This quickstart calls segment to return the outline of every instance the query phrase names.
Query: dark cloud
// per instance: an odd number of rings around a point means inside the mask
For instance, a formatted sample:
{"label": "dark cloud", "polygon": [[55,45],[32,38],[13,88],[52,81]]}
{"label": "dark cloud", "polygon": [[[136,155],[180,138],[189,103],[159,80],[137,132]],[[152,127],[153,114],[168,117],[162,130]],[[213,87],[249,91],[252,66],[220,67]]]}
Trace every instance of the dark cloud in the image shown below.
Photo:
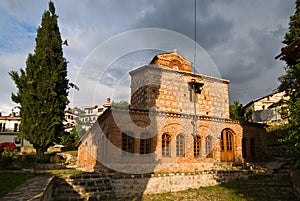
{"label": "dark cloud", "polygon": [[[282,41],[285,33],[288,29],[289,16],[294,13],[294,1],[274,0],[270,1],[260,0],[244,1],[236,0],[197,0],[197,41],[209,54],[223,77],[231,80],[230,89],[230,96],[231,100],[239,99],[245,103],[275,89],[278,85],[278,78],[283,72],[282,68],[283,62],[274,60],[274,56],[278,54],[282,46]],[[68,40],[69,46],[64,48],[64,52],[69,63],[70,80],[75,82],[76,76],[83,79],[80,90],[87,89],[95,93],[91,86],[97,84],[104,72],[104,76],[101,84],[106,84],[100,95],[105,102],[104,91],[110,91],[110,87],[132,68],[137,67],[141,64],[150,62],[153,55],[138,53],[134,53],[127,55],[122,55],[110,65],[102,65],[106,60],[114,60],[109,57],[109,53],[116,53],[125,46],[135,43],[143,43],[141,38],[137,40],[131,39],[115,44],[114,48],[106,48],[104,56],[100,54],[88,61],[89,56],[98,45],[122,32],[140,28],[158,28],[172,30],[194,39],[195,5],[193,0],[184,1],[180,0],[128,0],[124,1],[116,0],[89,0],[76,2],[69,0],[62,1],[54,0],[56,10],[59,15],[59,24],[63,38]],[[30,0],[23,2],[16,0],[2,0],[0,4],[0,46],[1,58],[6,58],[0,61],[2,80],[9,80],[7,72],[13,68],[17,69],[23,65],[25,61],[24,56],[31,52],[34,45],[35,30],[40,23],[42,13],[47,8],[48,0]],[[181,47],[173,47],[162,38],[160,42],[161,46],[165,46],[165,52],[177,48],[180,54]],[[1,93],[8,97],[15,88],[12,84],[2,89]],[[191,48],[186,58],[192,60],[193,48]],[[202,73],[203,65],[200,60],[198,64]],[[85,104],[83,99],[78,106]],[[78,100],[85,96],[80,95]],[[22,53],[22,58],[17,54]]]}
{"label": "dark cloud", "polygon": [[[155,28],[159,28],[172,30],[178,32],[187,36],[194,40],[195,38],[195,6],[194,1],[166,0],[168,1],[153,1],[152,3],[155,9],[153,12],[150,12],[142,18],[139,19],[134,25],[134,27],[139,28],[150,27]],[[232,28],[232,22],[225,19],[218,15],[213,15],[210,8],[213,1],[202,1],[197,3],[197,20],[196,30],[197,36],[197,41],[200,45],[206,49],[209,49],[214,46],[221,42],[225,41],[230,37],[230,33]]]}

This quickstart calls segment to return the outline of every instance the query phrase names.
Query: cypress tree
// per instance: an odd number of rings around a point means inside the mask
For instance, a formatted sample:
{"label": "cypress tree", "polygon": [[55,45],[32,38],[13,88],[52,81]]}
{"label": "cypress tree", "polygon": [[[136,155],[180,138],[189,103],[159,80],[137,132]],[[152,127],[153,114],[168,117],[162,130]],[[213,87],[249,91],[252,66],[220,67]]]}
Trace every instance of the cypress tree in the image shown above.
{"label": "cypress tree", "polygon": [[9,73],[12,79],[15,83],[18,90],[17,94],[12,94],[12,100],[20,105],[21,122],[20,129],[20,136],[32,143],[36,150],[37,157],[41,159],[44,157],[44,153],[53,142],[58,142],[60,137],[64,131],[63,120],[64,122],[64,110],[68,102],[69,81],[67,78],[67,60],[63,57],[62,40],[57,22],[58,16],[55,12],[55,8],[53,2],[49,1],[49,10],[44,11],[40,25],[37,30],[36,45],[33,54],[29,53],[26,63],[26,70],[20,69],[20,73],[13,71]]}
{"label": "cypress tree", "polygon": [[281,53],[278,57],[286,63],[285,69],[286,73],[278,79],[282,82],[279,87],[279,91],[284,91],[287,97],[284,101],[286,107],[283,107],[283,113],[288,119],[287,132],[283,137],[283,141],[289,143],[289,151],[298,161],[300,166],[300,159],[299,161],[300,153],[300,90],[299,92],[300,86],[300,0],[296,0],[296,7],[295,14],[290,17],[289,30],[285,35],[283,43],[287,45],[281,49]]}

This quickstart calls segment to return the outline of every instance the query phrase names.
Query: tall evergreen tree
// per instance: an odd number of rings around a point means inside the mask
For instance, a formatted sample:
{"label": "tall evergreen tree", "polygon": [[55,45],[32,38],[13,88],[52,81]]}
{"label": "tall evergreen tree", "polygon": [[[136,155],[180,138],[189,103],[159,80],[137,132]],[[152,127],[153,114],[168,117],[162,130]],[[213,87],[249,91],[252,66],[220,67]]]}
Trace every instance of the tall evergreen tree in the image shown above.
{"label": "tall evergreen tree", "polygon": [[50,0],[49,5],[49,10],[44,11],[42,18],[41,24],[37,30],[36,46],[33,54],[29,54],[26,63],[26,70],[20,69],[20,73],[13,71],[9,73],[18,88],[18,92],[16,94],[12,94],[12,100],[20,105],[20,111],[21,119],[20,132],[21,136],[30,142],[36,150],[38,158],[44,158],[44,153],[53,142],[57,142],[64,131],[63,123],[64,119],[64,110],[68,102],[69,81],[67,78],[67,61],[63,56],[62,41],[57,21],[58,16],[56,14],[54,4]]}
{"label": "tall evergreen tree", "polygon": [[296,0],[296,10],[294,15],[290,17],[289,30],[286,34],[283,43],[287,45],[281,49],[281,53],[278,57],[282,60],[286,62],[285,69],[286,73],[278,79],[282,82],[279,87],[279,91],[284,91],[287,97],[285,101],[286,105],[285,114],[288,118],[288,132],[283,136],[283,140],[289,144],[289,150],[295,157],[299,159],[300,155],[300,90],[299,92],[300,86],[300,0]]}

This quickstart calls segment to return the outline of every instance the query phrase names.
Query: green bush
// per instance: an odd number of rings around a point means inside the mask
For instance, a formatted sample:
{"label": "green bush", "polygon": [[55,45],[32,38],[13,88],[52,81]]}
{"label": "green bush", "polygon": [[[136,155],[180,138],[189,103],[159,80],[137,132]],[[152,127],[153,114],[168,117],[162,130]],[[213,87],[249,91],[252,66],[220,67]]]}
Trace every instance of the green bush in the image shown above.
{"label": "green bush", "polygon": [[61,156],[57,155],[55,157],[55,163],[65,163],[66,159]]}
{"label": "green bush", "polygon": [[14,160],[18,159],[18,152],[17,150],[13,150],[5,149],[2,156],[2,159],[10,161],[16,161]]}
{"label": "green bush", "polygon": [[14,164],[17,160],[19,156],[18,152],[17,150],[13,150],[5,149],[3,153],[2,152],[2,156],[0,162],[0,168],[3,169],[12,169],[14,166]]}

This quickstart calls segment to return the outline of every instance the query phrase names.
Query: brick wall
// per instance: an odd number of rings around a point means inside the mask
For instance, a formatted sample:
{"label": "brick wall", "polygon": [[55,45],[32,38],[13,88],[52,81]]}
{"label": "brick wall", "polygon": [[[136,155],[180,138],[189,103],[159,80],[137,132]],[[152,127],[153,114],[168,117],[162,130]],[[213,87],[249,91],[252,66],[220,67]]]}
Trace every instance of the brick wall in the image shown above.
{"label": "brick wall", "polygon": [[[213,163],[220,161],[221,148],[220,145],[220,135],[224,129],[228,129],[233,132],[234,142],[233,148],[234,156],[234,162],[238,163],[243,162],[242,151],[242,138],[245,136],[250,139],[255,138],[255,155],[259,156],[265,152],[261,147],[264,140],[262,138],[264,129],[262,127],[247,125],[247,126],[239,124],[239,122],[221,119],[204,117],[198,117],[197,126],[198,124],[198,134],[201,138],[201,152],[200,157],[194,157],[194,139],[190,132],[193,128],[191,122],[191,116],[187,115],[178,115],[166,113],[149,113],[145,111],[137,111],[119,110],[108,110],[99,120],[99,124],[95,124],[88,134],[83,138],[79,147],[78,166],[80,168],[94,166],[94,170],[107,172],[111,169],[121,173],[123,169],[132,173],[159,172],[186,172],[210,169]],[[122,132],[128,133],[134,137],[133,146],[133,154],[126,155],[121,151],[122,147]],[[151,137],[151,154],[140,155],[140,142],[142,133],[148,133]],[[170,149],[170,156],[166,157],[162,156],[162,134],[167,133],[171,136]],[[181,133],[185,136],[184,156],[176,157],[176,136]],[[209,157],[206,154],[205,139],[209,134],[212,138],[212,151]]]}

